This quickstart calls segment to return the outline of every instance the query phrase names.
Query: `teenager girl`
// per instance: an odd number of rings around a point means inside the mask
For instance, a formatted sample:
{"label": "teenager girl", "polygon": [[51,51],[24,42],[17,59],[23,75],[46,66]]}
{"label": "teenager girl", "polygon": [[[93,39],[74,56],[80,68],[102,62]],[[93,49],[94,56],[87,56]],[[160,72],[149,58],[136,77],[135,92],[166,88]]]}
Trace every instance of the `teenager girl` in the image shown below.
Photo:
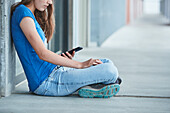
{"label": "teenager girl", "polygon": [[34,93],[39,95],[54,96],[63,96],[71,94],[77,91],[81,97],[110,97],[118,93],[119,89],[119,85],[121,81],[118,77],[118,73],[117,69],[111,61],[107,59],[90,59],[86,61],[82,62],[71,60],[74,56],[75,52],[74,51],[72,55],[67,52],[68,58],[64,53],[63,56],[56,54],[51,51],[47,49],[45,45],[49,42],[53,35],[55,25],[53,11],[53,0],[22,0],[22,1],[12,6],[11,12],[12,16],[11,21],[11,28],[12,36],[16,50],[22,65],[27,78],[30,91]]}

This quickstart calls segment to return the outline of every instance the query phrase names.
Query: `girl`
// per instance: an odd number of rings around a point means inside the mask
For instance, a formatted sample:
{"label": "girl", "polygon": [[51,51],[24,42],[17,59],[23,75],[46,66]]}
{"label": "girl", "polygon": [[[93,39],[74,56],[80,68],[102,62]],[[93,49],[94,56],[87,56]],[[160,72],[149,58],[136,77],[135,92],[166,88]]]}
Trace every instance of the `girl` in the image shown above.
{"label": "girl", "polygon": [[[72,55],[68,53],[60,55],[54,53],[48,50],[45,45],[49,42],[52,37],[54,30],[55,25],[53,11],[53,0],[23,0],[17,4],[12,6],[11,12],[12,16],[11,21],[11,28],[12,36],[16,50],[22,65],[27,78],[30,91],[34,93],[39,95],[54,96],[63,96],[71,94],[77,91],[81,97],[111,97],[119,92],[119,85],[122,79],[118,79],[118,73],[117,69],[111,61],[106,59],[90,59],[83,62],[79,62],[71,59],[74,57],[75,51]],[[69,56],[67,58],[66,54]]]}

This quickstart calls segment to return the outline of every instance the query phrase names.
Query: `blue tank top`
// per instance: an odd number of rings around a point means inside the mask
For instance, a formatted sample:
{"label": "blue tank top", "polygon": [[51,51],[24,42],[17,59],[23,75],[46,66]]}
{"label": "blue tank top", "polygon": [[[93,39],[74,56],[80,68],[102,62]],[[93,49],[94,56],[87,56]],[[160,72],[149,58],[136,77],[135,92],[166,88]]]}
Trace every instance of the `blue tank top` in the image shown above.
{"label": "blue tank top", "polygon": [[30,44],[22,31],[20,27],[20,23],[23,18],[25,17],[29,17],[33,19],[36,27],[37,32],[38,32],[41,38],[45,45],[45,35],[39,24],[35,18],[31,10],[24,5],[19,5],[15,10],[13,13],[11,20],[11,28],[12,36],[16,50],[20,60],[26,76],[28,81],[28,85],[31,92],[35,91],[38,87],[49,75],[52,71],[57,65],[41,60],[38,56],[35,51]]}

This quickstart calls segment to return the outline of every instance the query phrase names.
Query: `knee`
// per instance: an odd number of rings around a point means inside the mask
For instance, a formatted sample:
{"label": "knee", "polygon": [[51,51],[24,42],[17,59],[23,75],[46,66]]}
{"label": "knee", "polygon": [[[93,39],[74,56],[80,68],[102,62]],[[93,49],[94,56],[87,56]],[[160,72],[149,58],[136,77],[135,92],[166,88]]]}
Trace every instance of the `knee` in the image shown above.
{"label": "knee", "polygon": [[116,81],[118,77],[119,76],[117,67],[113,65],[108,65],[104,68],[106,68],[106,73],[108,77],[108,79],[115,80]]}

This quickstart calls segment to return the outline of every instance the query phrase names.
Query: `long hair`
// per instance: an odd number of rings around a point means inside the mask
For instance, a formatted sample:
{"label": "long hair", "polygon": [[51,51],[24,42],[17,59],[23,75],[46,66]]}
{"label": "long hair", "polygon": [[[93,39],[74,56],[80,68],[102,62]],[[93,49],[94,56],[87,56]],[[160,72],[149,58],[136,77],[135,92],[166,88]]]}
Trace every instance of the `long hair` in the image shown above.
{"label": "long hair", "polygon": [[[50,41],[52,37],[54,32],[55,24],[54,14],[53,11],[54,13],[54,8],[53,4],[48,4],[50,5],[46,8],[48,9],[44,11],[40,11],[36,9],[34,13],[36,19],[40,25],[45,34],[46,39],[47,37],[47,42],[49,42]],[[34,2],[34,0],[23,0],[20,2],[18,2],[12,5],[11,10],[11,17],[13,13],[17,6],[22,5],[20,4],[27,5],[28,5],[32,2]]]}

